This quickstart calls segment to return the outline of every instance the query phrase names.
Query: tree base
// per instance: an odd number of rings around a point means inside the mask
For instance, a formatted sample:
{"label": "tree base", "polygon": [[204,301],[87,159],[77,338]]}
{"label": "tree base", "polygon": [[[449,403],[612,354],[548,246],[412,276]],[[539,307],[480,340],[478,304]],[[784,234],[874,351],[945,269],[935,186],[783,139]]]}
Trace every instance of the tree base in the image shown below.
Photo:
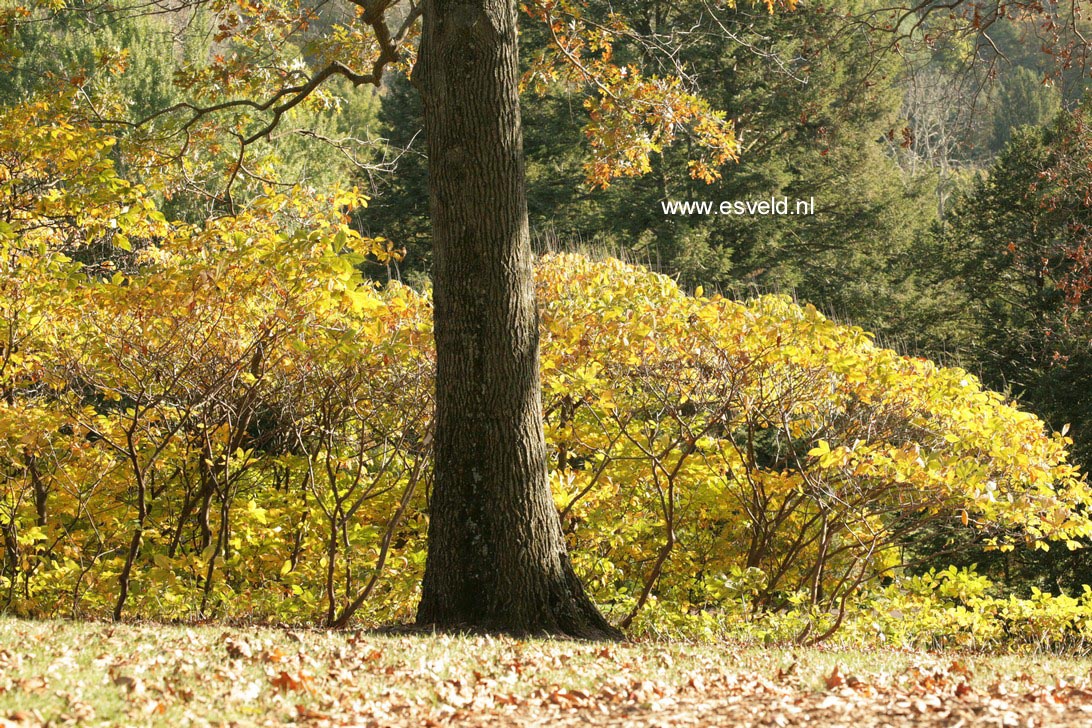
{"label": "tree base", "polygon": [[561,554],[561,574],[544,587],[549,596],[545,600],[532,595],[544,591],[530,588],[518,595],[496,595],[478,594],[476,599],[444,599],[433,589],[426,588],[418,612],[416,626],[421,629],[447,633],[504,634],[519,637],[556,637],[592,641],[620,641],[626,639],[623,632],[609,624],[585,593],[566,555]]}

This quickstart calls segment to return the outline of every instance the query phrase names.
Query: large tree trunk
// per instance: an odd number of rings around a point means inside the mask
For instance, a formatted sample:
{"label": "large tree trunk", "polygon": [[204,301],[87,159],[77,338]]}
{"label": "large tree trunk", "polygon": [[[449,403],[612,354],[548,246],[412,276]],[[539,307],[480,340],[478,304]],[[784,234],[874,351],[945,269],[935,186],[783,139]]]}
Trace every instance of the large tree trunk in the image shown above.
{"label": "large tree trunk", "polygon": [[429,167],[437,369],[434,491],[431,499],[427,562],[417,620],[422,625],[521,633],[552,633],[584,638],[619,637],[587,597],[572,571],[547,479],[540,395],[538,328],[524,186],[524,168],[518,94],[518,59],[515,3],[511,0],[427,0],[419,56],[413,77],[424,102]]}

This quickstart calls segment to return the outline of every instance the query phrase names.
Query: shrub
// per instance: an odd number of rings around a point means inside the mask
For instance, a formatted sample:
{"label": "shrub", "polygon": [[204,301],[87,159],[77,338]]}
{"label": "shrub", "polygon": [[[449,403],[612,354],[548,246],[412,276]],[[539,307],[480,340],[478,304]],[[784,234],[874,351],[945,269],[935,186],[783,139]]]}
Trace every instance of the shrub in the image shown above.
{"label": "shrub", "polygon": [[[0,199],[16,201],[0,234],[0,453],[1,590],[8,609],[22,614],[178,618],[205,616],[339,624],[353,616],[373,623],[411,616],[424,555],[430,471],[432,356],[429,299],[397,283],[381,289],[360,279],[355,266],[366,256],[389,256],[389,244],[360,237],[346,226],[345,210],[362,201],[354,194],[268,193],[239,214],[195,226],[165,221],[143,189],[120,180],[109,158],[110,139],[91,127],[65,127],[19,148],[15,126],[41,123],[32,104],[8,113],[0,126]],[[580,573],[618,621],[638,629],[719,628],[752,617],[772,633],[822,639],[863,603],[862,588],[902,566],[905,539],[942,520],[981,532],[999,548],[1086,536],[1087,483],[1066,460],[1067,439],[980,386],[971,375],[877,347],[863,330],[836,324],[782,297],[765,297],[746,303],[686,295],[668,278],[613,261],[547,255],[539,264],[545,416],[557,506]],[[106,252],[80,264],[71,255],[94,242]],[[65,161],[76,133],[85,159],[76,168]]]}

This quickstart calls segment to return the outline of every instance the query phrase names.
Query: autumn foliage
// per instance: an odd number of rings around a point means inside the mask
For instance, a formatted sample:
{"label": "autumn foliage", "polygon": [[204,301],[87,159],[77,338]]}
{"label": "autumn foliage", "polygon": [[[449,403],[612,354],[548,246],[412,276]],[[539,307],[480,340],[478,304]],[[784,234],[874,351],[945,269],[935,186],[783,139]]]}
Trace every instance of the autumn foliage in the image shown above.
{"label": "autumn foliage", "polygon": [[[411,617],[423,565],[430,480],[433,357],[429,298],[403,285],[377,286],[359,277],[358,262],[390,255],[389,243],[362,237],[346,225],[346,211],[364,201],[356,194],[269,190],[238,214],[195,225],[166,220],[150,191],[121,177],[112,159],[113,138],[93,126],[46,114],[46,105],[31,100],[0,117],[0,540],[0,601],[15,614],[173,618],[217,616],[303,623],[387,622]],[[821,639],[842,624],[848,606],[885,576],[902,575],[907,539],[939,522],[973,530],[999,550],[1089,536],[1087,483],[1066,458],[1067,440],[962,372],[879,348],[863,330],[839,325],[781,296],[742,302],[684,294],[669,278],[614,261],[548,255],[539,264],[545,411],[555,497],[577,569],[616,623],[643,629],[794,610],[800,639]]]}

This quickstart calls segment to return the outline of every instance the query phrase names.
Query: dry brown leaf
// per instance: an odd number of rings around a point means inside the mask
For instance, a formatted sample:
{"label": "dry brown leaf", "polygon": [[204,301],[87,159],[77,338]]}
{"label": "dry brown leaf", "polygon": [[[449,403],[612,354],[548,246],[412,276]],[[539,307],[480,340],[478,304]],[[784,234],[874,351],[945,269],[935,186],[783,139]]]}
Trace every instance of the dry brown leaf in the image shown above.
{"label": "dry brown leaf", "polygon": [[278,663],[284,661],[286,657],[285,653],[278,647],[274,646],[263,650],[261,657],[264,662],[271,663]]}
{"label": "dry brown leaf", "polygon": [[123,688],[128,695],[136,697],[143,694],[146,689],[144,682],[138,677],[121,674],[115,674],[112,679],[113,684]]}
{"label": "dry brown leaf", "polygon": [[236,659],[250,659],[253,655],[253,651],[250,645],[245,641],[229,637],[224,642],[229,657]]}
{"label": "dry brown leaf", "polygon": [[948,669],[952,673],[969,679],[973,677],[973,672],[964,662],[957,660],[952,662]]}
{"label": "dry brown leaf", "polygon": [[840,666],[836,664],[830,674],[824,678],[826,688],[829,690],[845,685],[845,679],[840,670]]}
{"label": "dry brown leaf", "polygon": [[291,673],[281,670],[278,675],[271,680],[271,685],[278,690],[286,692],[289,691],[309,690],[310,676],[302,672]]}
{"label": "dry brown leaf", "polygon": [[862,681],[854,675],[850,675],[846,677],[845,682],[846,686],[858,692],[870,692],[871,686]]}
{"label": "dry brown leaf", "polygon": [[18,688],[24,692],[32,694],[39,694],[45,692],[49,686],[47,679],[43,676],[33,676],[33,677],[16,680],[14,684]]}
{"label": "dry brown leaf", "polygon": [[306,706],[297,704],[295,707],[299,717],[309,720],[315,720],[326,721],[332,718],[331,714],[318,711]]}
{"label": "dry brown leaf", "polygon": [[41,725],[45,722],[44,717],[36,710],[27,711],[17,710],[8,714],[6,718],[0,720],[0,726],[21,726],[29,724]]}
{"label": "dry brown leaf", "polygon": [[156,700],[150,700],[143,708],[146,715],[161,715],[166,713],[167,707],[162,701]]}
{"label": "dry brown leaf", "polygon": [[779,682],[787,679],[795,675],[798,665],[797,661],[793,661],[787,668],[779,668],[777,674],[776,678]]}

